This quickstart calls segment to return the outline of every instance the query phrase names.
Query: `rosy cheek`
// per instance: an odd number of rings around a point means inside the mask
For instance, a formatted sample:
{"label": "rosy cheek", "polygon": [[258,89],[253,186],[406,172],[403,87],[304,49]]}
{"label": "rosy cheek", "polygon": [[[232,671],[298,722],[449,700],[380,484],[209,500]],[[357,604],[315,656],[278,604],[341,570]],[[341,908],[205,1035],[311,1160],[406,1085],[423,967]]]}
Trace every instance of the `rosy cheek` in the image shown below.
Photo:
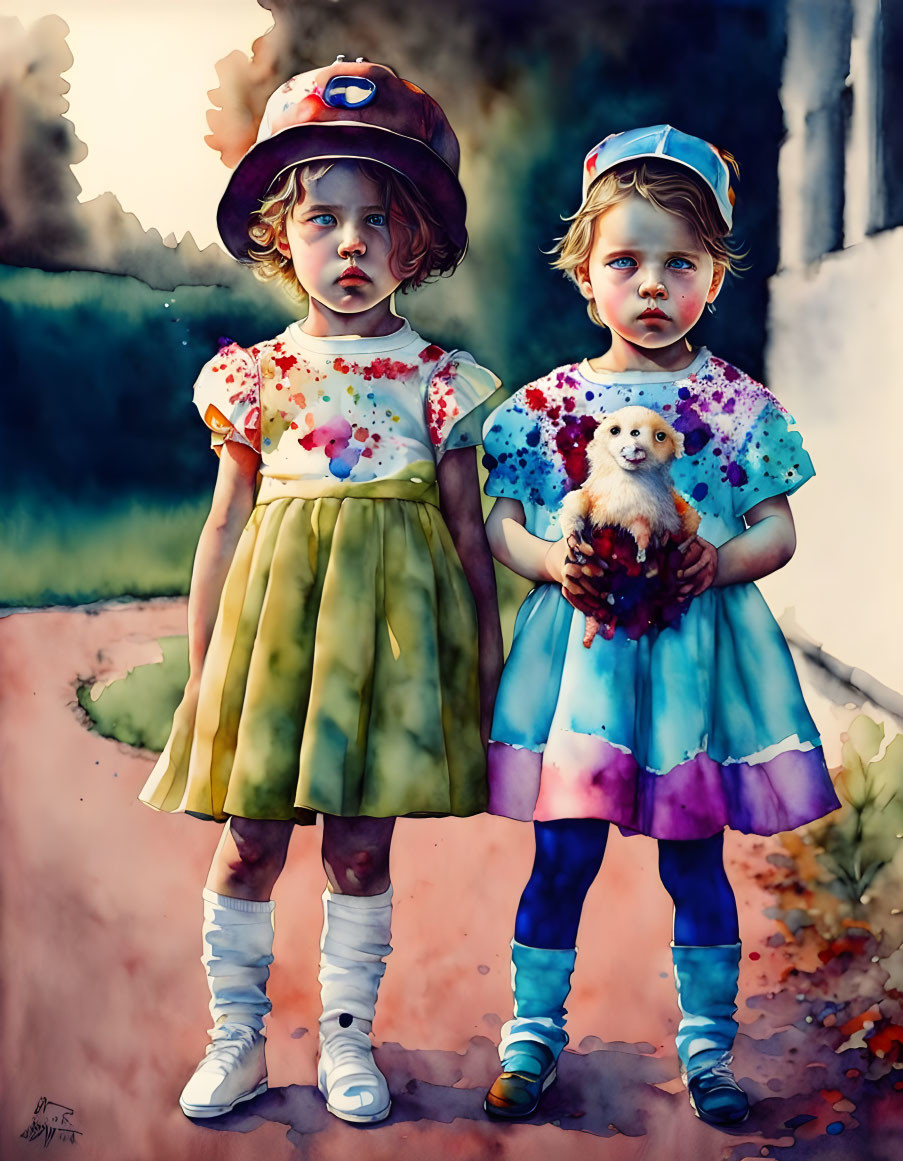
{"label": "rosy cheek", "polygon": [[705,303],[704,298],[696,294],[677,294],[672,300],[672,306],[675,321],[682,326],[691,327],[699,318],[704,308]]}
{"label": "rosy cheek", "polygon": [[604,288],[596,292],[594,297],[599,314],[603,318],[616,316],[619,309],[623,308],[623,304],[625,296],[614,289],[608,288]]}

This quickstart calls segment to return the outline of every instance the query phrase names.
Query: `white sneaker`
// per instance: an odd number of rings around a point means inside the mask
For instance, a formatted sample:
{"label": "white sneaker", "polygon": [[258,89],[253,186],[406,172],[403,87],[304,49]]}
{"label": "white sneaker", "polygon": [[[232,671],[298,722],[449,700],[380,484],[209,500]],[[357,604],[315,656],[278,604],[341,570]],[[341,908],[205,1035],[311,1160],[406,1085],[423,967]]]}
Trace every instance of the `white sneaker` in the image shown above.
{"label": "white sneaker", "polygon": [[327,1109],[338,1118],[351,1122],[366,1123],[380,1121],[390,1115],[391,1101],[387,1084],[373,1058],[369,1035],[357,1028],[349,1027],[337,1030],[325,1039],[321,1036],[318,1075],[318,1086],[327,1103]]}
{"label": "white sneaker", "polygon": [[239,1103],[254,1098],[267,1090],[268,1085],[265,1058],[265,1037],[247,1026],[226,1023],[218,1028],[216,1038],[208,1045],[205,1056],[186,1085],[180,1097],[180,1105],[186,1116],[193,1118],[206,1118],[218,1116],[230,1111]]}

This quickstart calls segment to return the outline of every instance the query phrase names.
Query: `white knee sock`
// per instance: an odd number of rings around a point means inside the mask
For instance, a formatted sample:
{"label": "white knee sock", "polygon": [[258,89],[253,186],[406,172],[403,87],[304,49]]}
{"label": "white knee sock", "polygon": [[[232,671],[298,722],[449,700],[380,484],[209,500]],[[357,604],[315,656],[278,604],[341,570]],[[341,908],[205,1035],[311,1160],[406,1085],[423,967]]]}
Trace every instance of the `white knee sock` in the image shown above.
{"label": "white knee sock", "polygon": [[211,993],[210,1010],[215,1025],[210,1034],[214,1039],[218,1029],[225,1024],[240,1024],[262,1032],[264,1016],[272,1009],[266,993],[274,936],[274,903],[270,901],[252,901],[221,895],[205,887],[203,892],[204,912],[202,959]]}
{"label": "white knee sock", "polygon": [[384,959],[391,951],[392,884],[378,896],[351,896],[325,891],[323,895],[324,913],[319,977],[323,1009],[320,1019],[321,1032],[325,1037],[338,1027],[348,1027],[340,1018],[350,1015],[360,1029],[369,1033],[373,1018],[379,984],[385,971]]}

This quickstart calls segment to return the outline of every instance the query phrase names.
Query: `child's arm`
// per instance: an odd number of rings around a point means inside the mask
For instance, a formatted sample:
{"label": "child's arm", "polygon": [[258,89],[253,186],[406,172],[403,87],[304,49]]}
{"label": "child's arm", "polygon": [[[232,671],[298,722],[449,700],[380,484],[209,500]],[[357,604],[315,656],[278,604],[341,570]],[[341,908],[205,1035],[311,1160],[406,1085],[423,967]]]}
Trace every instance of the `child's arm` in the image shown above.
{"label": "child's arm", "polygon": [[469,447],[447,451],[442,457],[437,468],[441,511],[448,527],[476,604],[479,639],[479,674],[481,697],[481,727],[485,745],[488,740],[494,700],[503,661],[503,650],[494,571],[483,522],[475,448]]}
{"label": "child's arm", "polygon": [[239,539],[253,507],[260,459],[256,451],[236,441],[227,440],[223,443],[218,473],[210,510],[199,539],[193,566],[188,607],[189,663],[190,667],[189,688],[197,685],[212,633],[223,585]]}
{"label": "child's arm", "polygon": [[[519,501],[503,497],[496,501],[487,520],[486,531],[492,553],[502,564],[527,579],[540,583],[552,583],[561,585],[565,596],[598,595],[589,582],[584,586],[581,582],[586,578],[600,575],[604,570],[602,566],[589,563],[581,565],[569,558],[569,544],[564,538],[551,543],[526,531],[523,506]],[[591,545],[578,545],[587,555],[592,553]]]}
{"label": "child's arm", "polygon": [[690,581],[689,593],[697,595],[713,584],[718,586],[755,581],[780,569],[792,558],[796,545],[795,525],[786,495],[779,495],[762,501],[743,514],[747,528],[717,549],[705,541],[699,540],[705,549],[697,561],[682,571],[681,579]]}

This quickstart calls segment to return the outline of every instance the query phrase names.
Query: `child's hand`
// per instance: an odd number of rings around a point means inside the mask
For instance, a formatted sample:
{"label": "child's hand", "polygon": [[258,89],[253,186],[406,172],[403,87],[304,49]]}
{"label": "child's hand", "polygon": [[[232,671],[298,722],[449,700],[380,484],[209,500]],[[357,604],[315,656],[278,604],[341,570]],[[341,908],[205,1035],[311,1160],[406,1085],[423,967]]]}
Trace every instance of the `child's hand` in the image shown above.
{"label": "child's hand", "polygon": [[699,595],[708,589],[714,581],[718,566],[718,552],[714,545],[695,534],[680,545],[680,550],[684,555],[683,567],[676,574],[680,581],[679,598],[682,602]]}
{"label": "child's hand", "polygon": [[580,540],[573,534],[566,539],[559,540],[548,549],[545,559],[546,568],[552,581],[561,585],[563,595],[572,605],[584,611],[587,604],[597,607],[601,599],[599,579],[607,570],[607,564],[596,555],[592,545]]}

